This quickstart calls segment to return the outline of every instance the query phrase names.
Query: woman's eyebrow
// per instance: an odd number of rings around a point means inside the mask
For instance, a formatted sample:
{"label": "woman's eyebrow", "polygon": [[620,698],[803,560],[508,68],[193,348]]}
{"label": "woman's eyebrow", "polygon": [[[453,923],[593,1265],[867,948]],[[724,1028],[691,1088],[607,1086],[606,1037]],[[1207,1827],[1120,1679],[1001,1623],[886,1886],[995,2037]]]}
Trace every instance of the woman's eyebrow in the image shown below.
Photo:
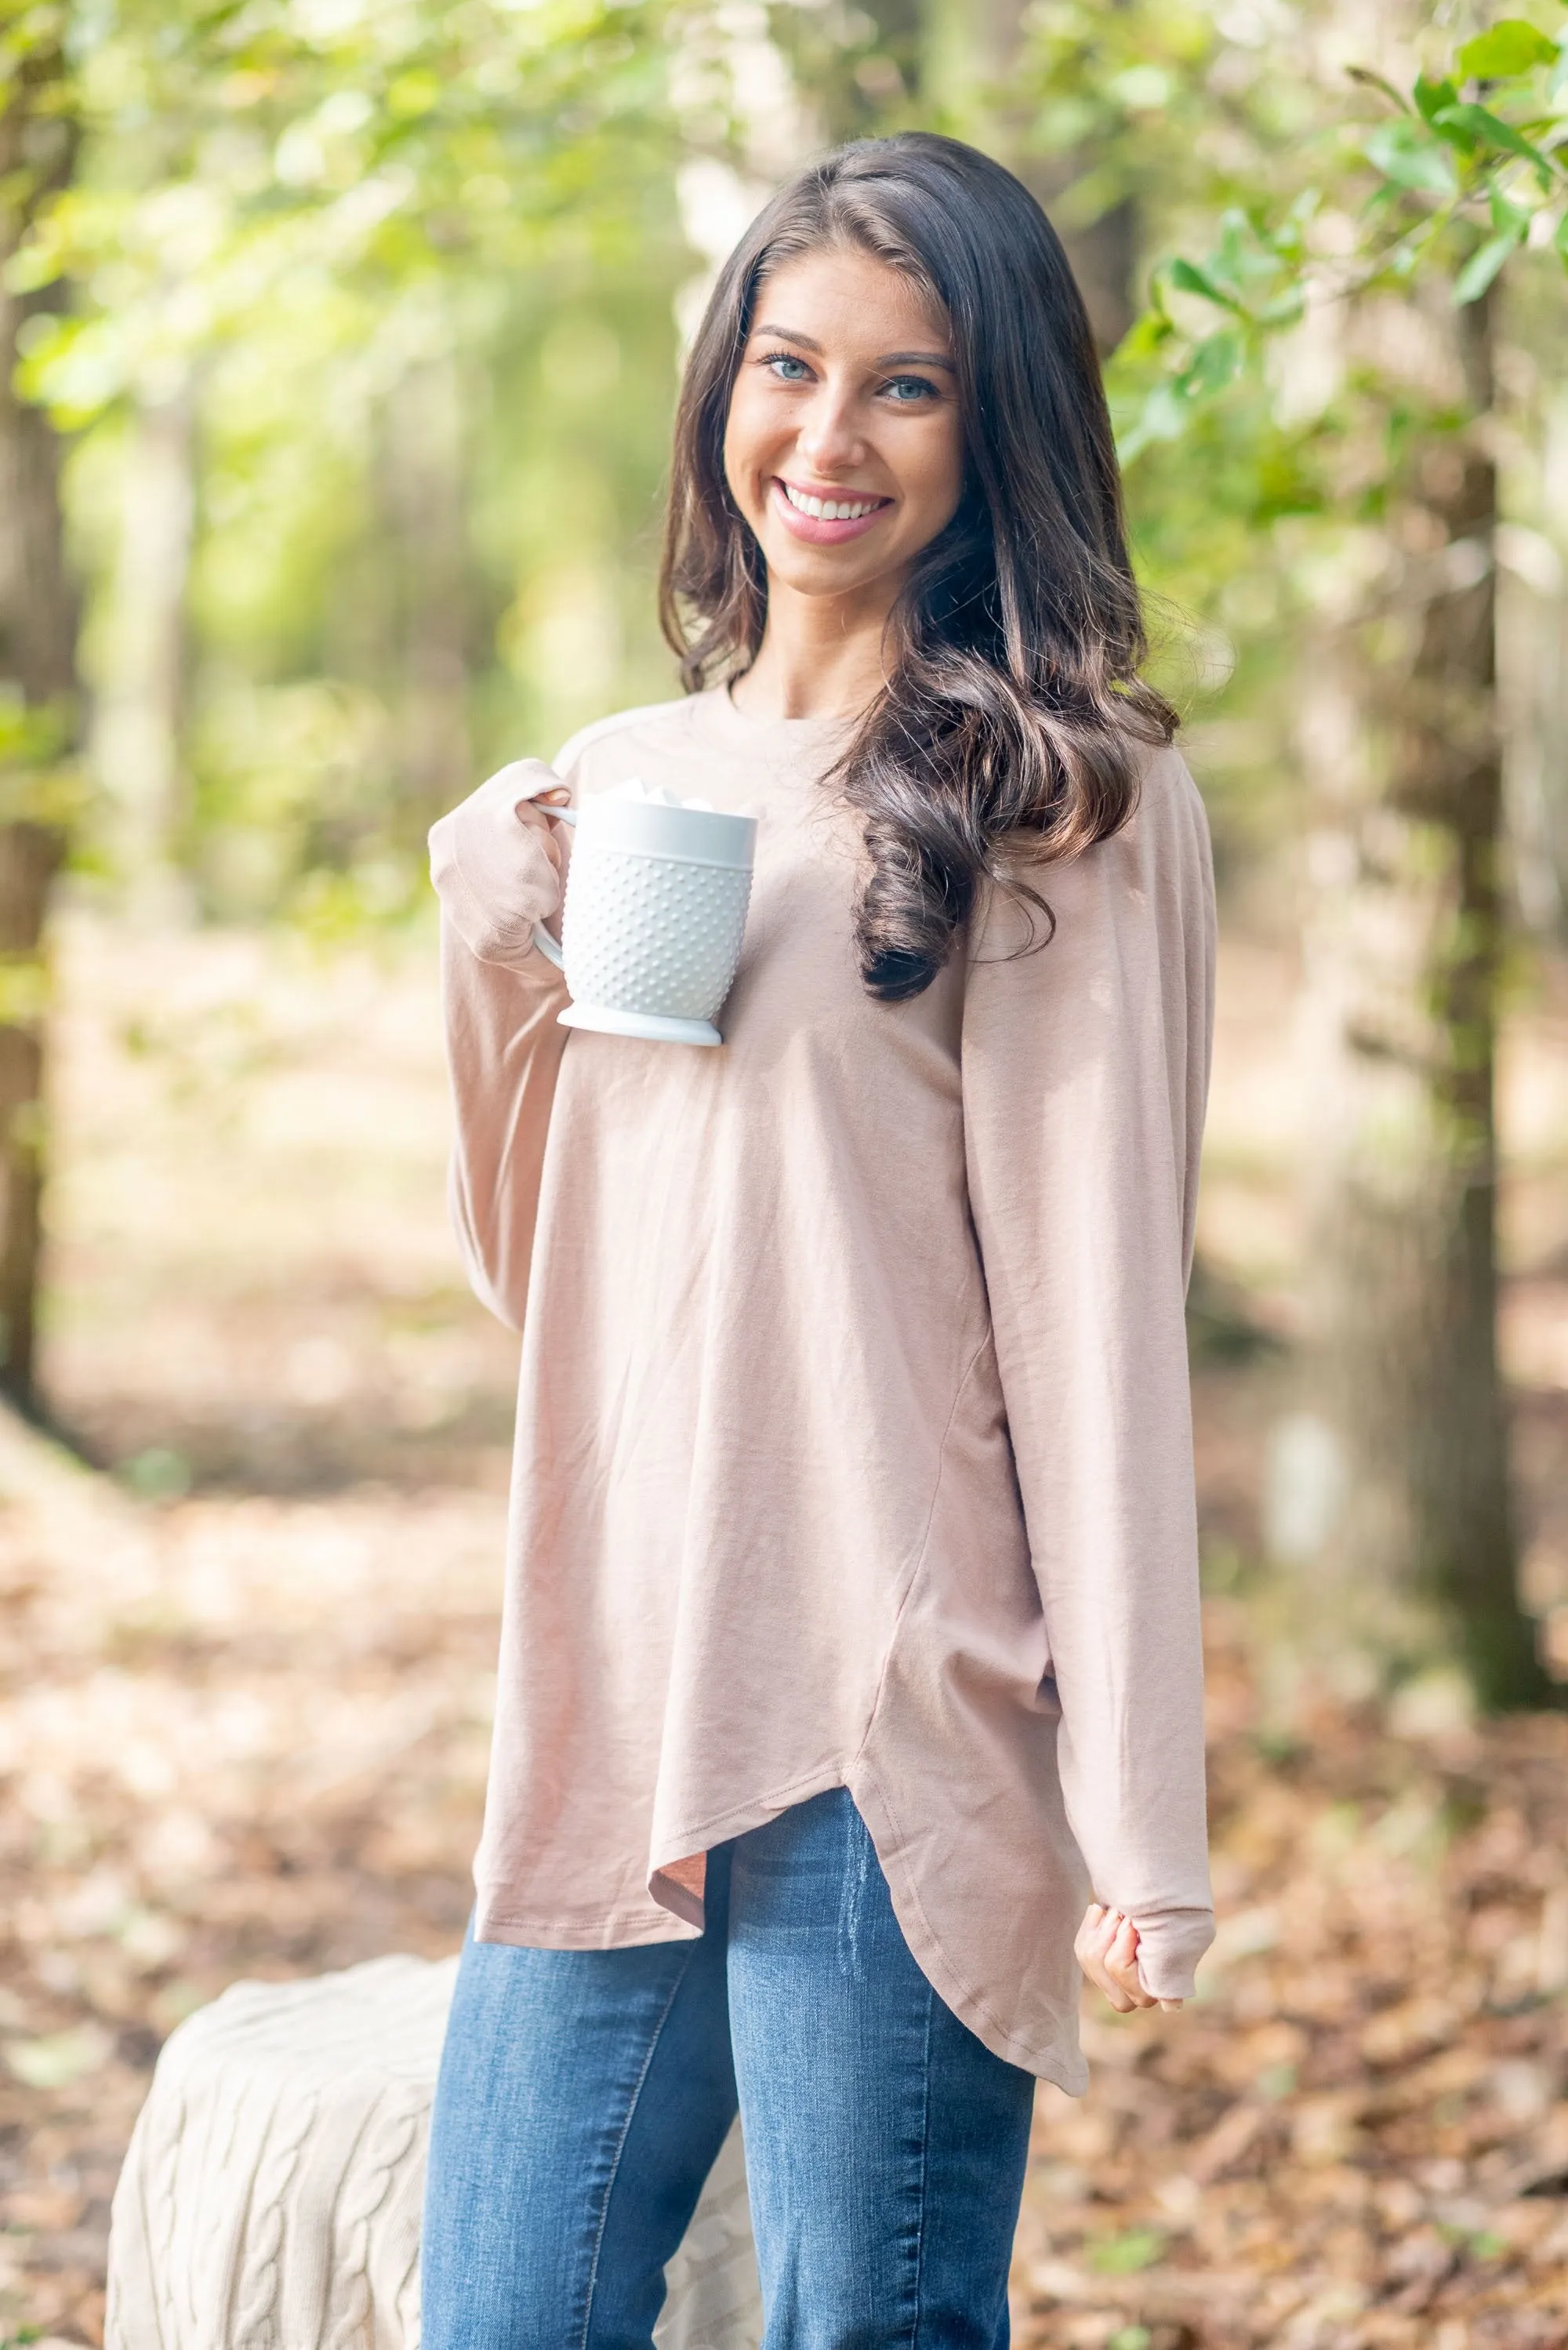
{"label": "woman's eyebrow", "polygon": [[[955,363],[950,357],[932,352],[901,351],[879,355],[873,363],[880,367],[913,364],[934,366],[956,373]],[[753,337],[771,337],[792,342],[820,356],[824,348],[811,337],[780,324],[760,322],[752,329]]]}

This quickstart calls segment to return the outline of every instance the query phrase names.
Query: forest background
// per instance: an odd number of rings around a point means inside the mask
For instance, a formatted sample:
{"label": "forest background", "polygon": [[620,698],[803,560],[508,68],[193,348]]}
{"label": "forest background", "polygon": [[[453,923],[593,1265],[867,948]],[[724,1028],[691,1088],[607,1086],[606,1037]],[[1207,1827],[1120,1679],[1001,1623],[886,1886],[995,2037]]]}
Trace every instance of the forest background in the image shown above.
{"label": "forest background", "polygon": [[1084,2109],[1044,2095],[1016,2282],[1023,2338],[1097,2347],[1568,2343],[1568,1864],[1559,1670],[1568,1669],[1568,187],[1563,12],[1147,0],[6,0],[0,11],[0,1154],[1,1433],[0,2338],[100,2339],[107,2196],[161,2037],[237,1973],[307,1971],[398,1947],[441,1952],[461,1935],[489,1712],[513,1352],[458,1283],[441,1209],[444,1122],[425,829],[504,759],[551,752],[583,719],[675,690],[650,592],[680,357],[717,263],[777,180],[835,139],[915,125],[971,137],[1019,169],[1064,232],[1106,356],[1156,650],[1214,827],[1223,929],[1219,1053],[1192,1312],[1221,1931],[1199,2006],[1178,2026],[1090,2024],[1101,2087]]}

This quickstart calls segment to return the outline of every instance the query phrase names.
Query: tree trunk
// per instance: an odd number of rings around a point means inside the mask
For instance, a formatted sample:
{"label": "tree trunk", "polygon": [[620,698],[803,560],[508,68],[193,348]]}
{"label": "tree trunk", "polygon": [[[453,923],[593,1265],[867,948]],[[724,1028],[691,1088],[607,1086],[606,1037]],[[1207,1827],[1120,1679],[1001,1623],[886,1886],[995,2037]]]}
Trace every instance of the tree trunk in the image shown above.
{"label": "tree trunk", "polygon": [[816,112],[825,145],[878,134],[921,89],[926,69],[927,11],[922,0],[865,0],[851,12],[831,7],[819,17],[791,11],[791,55],[796,78]]}
{"label": "tree trunk", "polygon": [[[1504,924],[1500,873],[1503,827],[1502,757],[1497,703],[1495,537],[1498,518],[1496,463],[1477,432],[1460,441],[1430,443],[1417,464],[1416,493],[1442,547],[1447,577],[1427,604],[1394,787],[1397,806],[1448,832],[1453,913],[1438,930],[1428,981],[1438,1045],[1433,1076],[1433,1127],[1441,1150],[1440,1217],[1432,1268],[1431,1354],[1417,1367],[1420,1409],[1412,1466],[1419,1575],[1456,1619],[1480,1693],[1494,1706],[1526,1702],[1546,1691],[1531,1624],[1519,1604],[1506,1406],[1498,1357],[1496,1041]],[[1493,403],[1493,294],[1455,313],[1454,328],[1469,411],[1480,422]]]}
{"label": "tree trunk", "polygon": [[1535,527],[1511,531],[1511,558],[1498,582],[1504,603],[1498,650],[1507,661],[1499,685],[1505,701],[1506,780],[1511,881],[1521,912],[1528,928],[1541,938],[1568,943],[1568,390],[1556,389],[1540,398],[1540,444],[1524,491],[1523,507]]}
{"label": "tree trunk", "polygon": [[[43,1112],[45,979],[42,943],[49,889],[64,852],[58,776],[76,736],[76,606],[65,557],[57,442],[43,412],[19,400],[13,387],[20,335],[29,317],[59,299],[56,288],[32,293],[0,292],[0,686],[13,710],[0,753],[0,1391],[26,1409],[34,1405],[36,1303],[38,1286],[44,1159]],[[59,101],[66,71],[57,47],[25,50],[0,94],[0,271],[16,250],[36,213],[70,180],[78,144],[75,124]]]}
{"label": "tree trunk", "polygon": [[0,1115],[3,1220],[0,1223],[0,1389],[24,1409],[32,1409],[35,1397],[35,1346],[45,1159],[43,1123],[44,1033],[40,944],[49,889],[61,860],[64,842],[59,828],[19,821],[0,827],[0,972],[16,991],[0,1024]]}
{"label": "tree trunk", "polygon": [[94,683],[90,761],[110,805],[110,847],[131,907],[155,920],[185,904],[177,876],[183,807],[182,740],[186,665],[186,598],[194,500],[194,400],[188,381],[160,401],[139,401],[130,419],[123,463],[119,530],[103,655]]}
{"label": "tree trunk", "polygon": [[1483,436],[1491,394],[1491,314],[1488,302],[1428,322],[1452,338],[1449,355],[1469,425],[1426,435],[1407,466],[1390,523],[1405,549],[1402,584],[1359,648],[1327,647],[1311,665],[1306,732],[1322,819],[1308,858],[1317,888],[1308,928],[1308,999],[1317,1011],[1317,1130],[1307,1141],[1324,1169],[1315,1227],[1321,1403],[1339,1444],[1343,1507],[1326,1543],[1350,1591],[1407,1590],[1441,1615],[1484,1703],[1494,1708],[1541,1700],[1550,1690],[1517,1590],[1506,1406],[1497,1354],[1495,1048],[1503,918],[1499,879],[1502,807],[1495,662],[1495,470]]}

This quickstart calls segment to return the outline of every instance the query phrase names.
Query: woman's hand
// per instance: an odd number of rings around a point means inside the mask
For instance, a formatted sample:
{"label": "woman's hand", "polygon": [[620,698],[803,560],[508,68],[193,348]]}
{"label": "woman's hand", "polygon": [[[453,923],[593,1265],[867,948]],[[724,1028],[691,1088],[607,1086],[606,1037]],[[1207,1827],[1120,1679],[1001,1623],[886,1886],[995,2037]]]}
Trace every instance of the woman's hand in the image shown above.
{"label": "woman's hand", "polygon": [[[571,794],[567,786],[562,785],[540,794],[536,798],[520,802],[514,811],[520,822],[530,823],[532,810],[543,811],[547,816],[552,809],[570,805]],[[566,857],[565,844],[569,837],[568,827],[546,822],[541,845],[555,865],[560,886],[564,889]],[[558,906],[555,915],[545,920],[545,926],[559,945],[560,941],[560,918]]]}
{"label": "woman's hand", "polygon": [[532,953],[535,923],[556,924],[566,861],[566,827],[551,820],[571,799],[569,788],[542,761],[515,761],[496,773],[431,829],[431,878],[456,933],[480,960],[522,965]]}
{"label": "woman's hand", "polygon": [[1114,2009],[1123,2013],[1157,2005],[1169,2011],[1179,2010],[1184,2002],[1179,1999],[1157,1999],[1143,1988],[1137,1964],[1138,1937],[1137,1929],[1124,1913],[1091,1901],[1075,1939],[1075,1954],[1087,1980],[1103,1992]]}

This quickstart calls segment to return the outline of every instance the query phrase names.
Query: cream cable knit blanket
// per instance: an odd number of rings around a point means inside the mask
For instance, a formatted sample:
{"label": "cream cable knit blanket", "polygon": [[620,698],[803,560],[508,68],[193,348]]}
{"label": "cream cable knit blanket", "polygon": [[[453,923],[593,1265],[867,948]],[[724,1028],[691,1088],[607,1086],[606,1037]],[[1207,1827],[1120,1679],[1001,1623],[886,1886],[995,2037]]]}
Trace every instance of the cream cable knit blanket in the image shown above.
{"label": "cream cable knit blanket", "polygon": [[[112,2206],[106,2350],[419,2350],[418,2240],[429,2111],[455,1966],[391,1956],[310,1981],[237,1984],[179,2027],[162,2050]],[[668,2278],[669,2298],[656,2337],[659,2350],[757,2350],[761,2316],[738,2133],[732,2133]]]}

